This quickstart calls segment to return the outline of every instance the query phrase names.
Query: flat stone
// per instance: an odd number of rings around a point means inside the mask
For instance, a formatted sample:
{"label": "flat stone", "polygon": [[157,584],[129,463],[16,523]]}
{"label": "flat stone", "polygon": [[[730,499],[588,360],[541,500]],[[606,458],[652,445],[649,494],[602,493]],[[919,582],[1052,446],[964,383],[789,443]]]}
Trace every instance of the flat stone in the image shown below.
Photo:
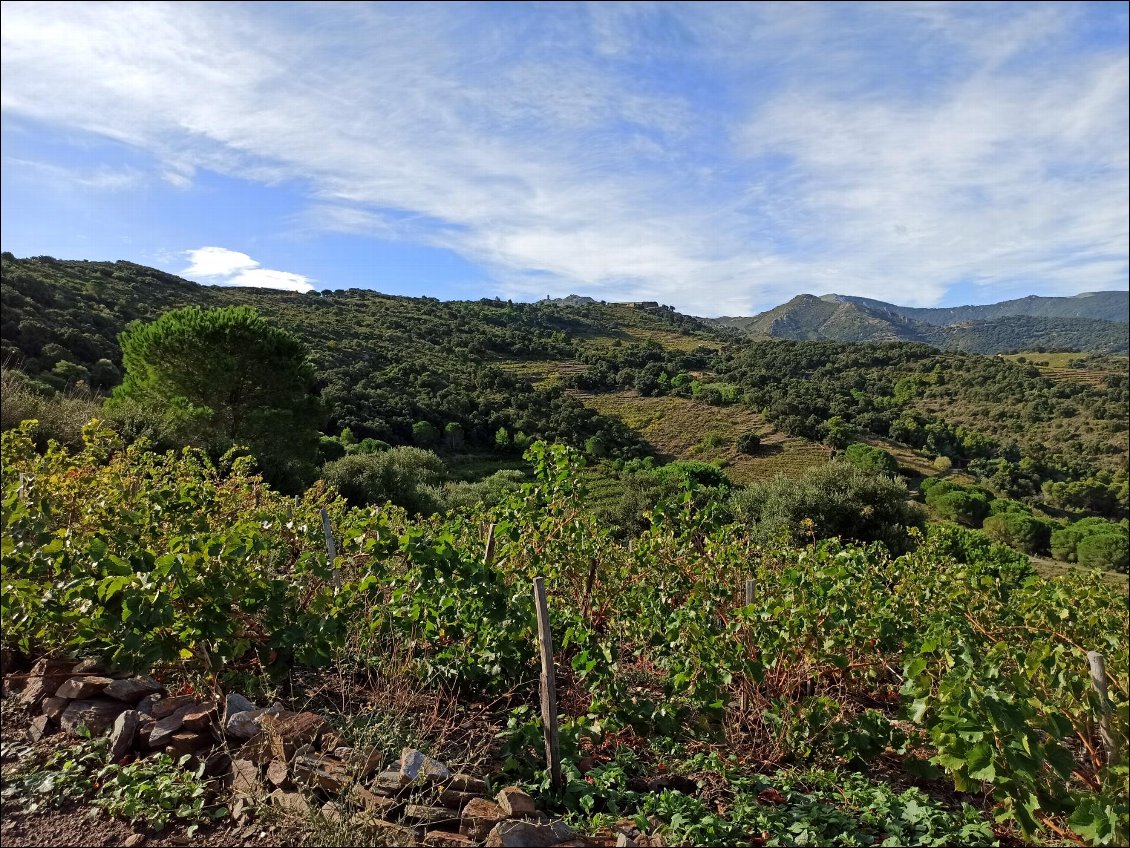
{"label": "flat stone", "polygon": [[487,784],[485,781],[465,773],[455,773],[447,782],[447,788],[458,792],[471,793],[479,795],[485,794],[488,790]]}
{"label": "flat stone", "polygon": [[211,777],[216,777],[230,773],[232,759],[229,754],[222,750],[213,750],[208,756],[205,761],[205,775]]}
{"label": "flat stone", "polygon": [[353,781],[353,775],[345,764],[330,758],[299,757],[294,761],[293,772],[295,780],[304,783],[309,786],[333,793],[340,792]]}
{"label": "flat stone", "polygon": [[41,715],[32,719],[26,733],[28,739],[32,742],[37,742],[49,733],[49,728],[52,720],[46,715]]}
{"label": "flat stone", "polygon": [[101,694],[104,689],[114,681],[110,678],[97,676],[80,676],[70,678],[61,684],[54,694],[57,697],[72,699],[88,698]]}
{"label": "flat stone", "polygon": [[124,848],[135,848],[143,844],[146,838],[145,834],[141,833],[133,833],[121,843]]}
{"label": "flat stone", "polygon": [[372,784],[373,791],[377,792],[392,793],[397,793],[407,784],[403,781],[401,772],[397,771],[382,771],[377,775]]}
{"label": "flat stone", "polygon": [[287,792],[277,788],[269,797],[273,805],[286,813],[302,816],[307,816],[312,812],[309,802],[303,794],[298,792]]}
{"label": "flat stone", "polygon": [[323,751],[332,752],[337,748],[342,746],[342,741],[340,735],[335,731],[329,731],[322,733],[320,739],[320,744]]}
{"label": "flat stone", "polygon": [[231,762],[232,778],[232,790],[234,794],[252,798],[261,796],[264,792],[257,765],[251,761],[240,759],[236,759]]}
{"label": "flat stone", "polygon": [[188,754],[196,754],[210,748],[214,741],[209,733],[201,731],[187,730],[181,729],[170,737],[166,750],[175,756],[182,756]]}
{"label": "flat stone", "polygon": [[483,840],[494,826],[506,818],[505,812],[494,802],[481,798],[476,798],[468,803],[462,811],[459,832],[464,835],[477,840]]}
{"label": "flat stone", "polygon": [[183,722],[183,728],[190,730],[206,730],[212,726],[218,714],[217,706],[213,703],[205,703],[191,710],[184,715]]}
{"label": "flat stone", "polygon": [[299,747],[315,743],[318,737],[329,725],[322,716],[312,712],[301,712],[296,714],[264,715],[259,721],[260,726],[270,739],[274,758],[286,761],[291,759]]}
{"label": "flat stone", "polygon": [[415,749],[405,748],[401,750],[400,765],[400,772],[404,783],[413,783],[420,781],[429,784],[446,783],[451,778],[451,773],[447,766]]}
{"label": "flat stone", "polygon": [[462,810],[466,804],[480,796],[477,794],[469,792],[462,792],[447,788],[441,792],[438,799],[440,804],[445,807],[456,810]]}
{"label": "flat stone", "polygon": [[506,820],[498,823],[489,833],[486,838],[486,845],[490,848],[551,848],[563,842],[573,839],[575,834],[567,825],[560,821],[545,825],[541,825],[519,820]]}
{"label": "flat stone", "polygon": [[249,740],[261,731],[261,719],[266,716],[277,715],[282,712],[281,707],[273,706],[265,709],[257,709],[230,714],[226,720],[224,729],[227,734],[237,739]]}
{"label": "flat stone", "polygon": [[144,696],[136,704],[135,709],[144,716],[153,717],[153,710],[155,706],[162,698],[161,694],[156,693]]}
{"label": "flat stone", "polygon": [[354,768],[360,778],[366,777],[381,767],[384,760],[384,754],[382,750],[376,747],[367,749],[354,749],[349,757],[338,757],[348,760]]}
{"label": "flat stone", "polygon": [[510,786],[501,790],[496,797],[497,803],[508,816],[517,817],[524,817],[533,815],[538,812],[534,799],[518,787]]}
{"label": "flat stone", "polygon": [[228,694],[225,700],[225,719],[237,713],[251,711],[256,709],[256,705],[240,694],[235,692]]}
{"label": "flat stone", "polygon": [[[160,683],[151,677],[131,677],[118,680],[113,680],[102,689],[104,695],[118,699],[130,704],[136,704],[146,697],[161,692],[163,688]],[[152,704],[148,707],[151,715]]]}
{"label": "flat stone", "polygon": [[625,833],[621,831],[618,834],[616,844],[617,848],[637,848],[638,843]]}
{"label": "flat stone", "polygon": [[[335,758],[344,761],[352,760],[356,752],[353,747],[339,746],[329,749],[327,745],[323,744],[323,750],[329,750]],[[325,741],[325,737],[323,737],[323,742]]]}
{"label": "flat stone", "polygon": [[119,713],[126,709],[126,705],[122,702],[110,699],[98,699],[94,700],[79,700],[71,701],[60,717],[60,724],[65,732],[77,736],[77,728],[84,725],[94,737],[107,731]]}
{"label": "flat stone", "polygon": [[345,820],[345,812],[341,805],[332,801],[328,801],[320,807],[320,812],[323,818],[332,823],[338,825],[342,824]]}
{"label": "flat stone", "polygon": [[41,706],[42,713],[52,719],[58,719],[62,714],[69,702],[69,699],[51,696],[44,699]]}
{"label": "flat stone", "polygon": [[260,732],[242,745],[239,749],[237,756],[241,759],[245,759],[261,765],[267,765],[273,761],[273,756],[269,739],[265,733]]}
{"label": "flat stone", "polygon": [[20,696],[20,703],[28,709],[36,709],[46,697],[53,696],[60,685],[71,675],[75,663],[71,660],[41,658],[33,666],[30,672],[25,686]]}
{"label": "flat stone", "polygon": [[468,848],[479,845],[478,841],[458,833],[440,830],[435,830],[426,834],[422,844],[428,848]]}
{"label": "flat stone", "polygon": [[281,788],[286,788],[290,781],[289,769],[284,761],[274,760],[269,765],[266,772],[267,782],[276,787]]}
{"label": "flat stone", "polygon": [[454,825],[458,822],[460,817],[447,808],[425,805],[407,804],[402,817],[407,821],[424,825],[428,827],[444,824]]}
{"label": "flat stone", "polygon": [[347,797],[350,803],[375,814],[380,818],[389,820],[397,818],[401,807],[401,803],[391,798],[376,794],[355,783],[350,789]]}
{"label": "flat stone", "polygon": [[118,715],[114,722],[110,737],[109,761],[113,764],[131,752],[137,732],[141,722],[140,714],[135,710],[128,709]]}
{"label": "flat stone", "polygon": [[159,719],[153,727],[150,733],[148,743],[149,747],[154,749],[163,747],[170,742],[174,734],[181,730],[184,716],[196,707],[194,702],[183,706],[178,710]]}
{"label": "flat stone", "polygon": [[151,713],[154,718],[158,719],[162,719],[171,715],[187,707],[197,706],[198,702],[193,695],[182,695],[162,699],[154,702]]}

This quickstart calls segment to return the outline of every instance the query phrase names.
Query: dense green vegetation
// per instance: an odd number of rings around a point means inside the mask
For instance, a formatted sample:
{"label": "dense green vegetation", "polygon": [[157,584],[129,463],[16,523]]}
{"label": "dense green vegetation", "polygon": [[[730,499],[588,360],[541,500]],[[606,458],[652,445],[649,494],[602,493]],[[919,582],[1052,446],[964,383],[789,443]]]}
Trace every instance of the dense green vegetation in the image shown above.
{"label": "dense green vegetation", "polygon": [[[647,528],[625,541],[588,513],[576,452],[536,444],[527,451],[536,479],[493,503],[457,509],[440,518],[413,519],[395,507],[352,508],[320,482],[296,501],[273,492],[242,457],[218,467],[201,451],[155,453],[142,440],[129,445],[96,424],[87,428],[82,450],[38,450],[29,424],[3,435],[3,648],[80,648],[125,668],[181,667],[218,680],[249,655],[269,669],[334,665],[344,673],[375,672],[406,662],[421,687],[445,684],[462,700],[498,692],[504,768],[558,809],[657,816],[675,837],[702,842],[748,839],[754,827],[770,827],[780,841],[803,841],[790,828],[799,823],[812,834],[855,833],[858,840],[990,840],[990,815],[1022,834],[1069,833],[1089,844],[1118,844],[1127,834],[1126,767],[1104,764],[1085,650],[1102,650],[1113,678],[1114,732],[1125,748],[1127,733],[1127,597],[1095,577],[1034,578],[1025,557],[974,532],[940,526],[904,533],[905,554],[878,545],[758,539],[761,512],[737,523],[695,494],[701,468],[684,467],[679,495],[654,504]],[[563,794],[548,792],[531,705],[537,664],[530,579],[537,574],[549,584],[569,782]],[[628,783],[655,763],[656,744],[733,752],[711,767],[734,793],[724,813],[680,791],[644,796]],[[904,817],[909,798],[873,781],[892,774],[929,783],[941,776],[985,812],[924,802],[932,813]],[[864,804],[883,804],[863,830],[853,815],[838,820],[822,792],[838,787]],[[776,768],[782,810],[757,812],[754,800]],[[327,561],[318,510],[327,508],[338,542],[336,560]],[[494,524],[495,559],[484,559],[483,530]],[[818,769],[797,783],[786,776],[795,768]]]}
{"label": "dense green vegetation", "polygon": [[908,308],[865,298],[835,295],[819,297],[803,294],[778,307],[755,316],[717,319],[717,323],[751,335],[789,339],[851,342],[870,341],[901,341],[927,343],[943,349],[989,354],[1031,350],[1082,350],[1110,353],[1127,352],[1127,292],[1109,291],[1067,298],[1030,297],[986,306],[927,309]]}

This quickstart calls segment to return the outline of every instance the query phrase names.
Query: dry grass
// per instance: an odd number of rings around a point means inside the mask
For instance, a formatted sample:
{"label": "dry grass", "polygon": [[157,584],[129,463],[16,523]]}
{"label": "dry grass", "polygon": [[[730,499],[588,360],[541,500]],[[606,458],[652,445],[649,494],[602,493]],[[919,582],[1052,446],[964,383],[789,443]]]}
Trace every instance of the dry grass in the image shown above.
{"label": "dry grass", "polygon": [[[1081,362],[1085,363],[1092,358],[1088,353],[1023,353],[1004,355],[1004,359],[1021,364],[1033,365],[1040,371],[1041,375],[1055,381],[1071,380],[1096,385],[1100,384],[1108,377],[1126,373],[1124,369],[1120,371],[1096,366],[1072,367],[1074,363]],[[1110,363],[1111,358],[1107,358],[1105,365]],[[1021,359],[1025,360],[1022,364]]]}
{"label": "dry grass", "polygon": [[[758,413],[739,405],[715,407],[684,398],[668,396],[647,397],[627,391],[597,394],[572,392],[583,403],[603,414],[618,418],[637,431],[662,455],[670,459],[693,459],[711,462],[721,462],[731,480],[740,484],[771,477],[778,473],[793,475],[828,460],[831,452],[825,446],[779,433]],[[762,437],[762,445],[755,455],[742,454],[736,447],[737,439],[750,431]]]}

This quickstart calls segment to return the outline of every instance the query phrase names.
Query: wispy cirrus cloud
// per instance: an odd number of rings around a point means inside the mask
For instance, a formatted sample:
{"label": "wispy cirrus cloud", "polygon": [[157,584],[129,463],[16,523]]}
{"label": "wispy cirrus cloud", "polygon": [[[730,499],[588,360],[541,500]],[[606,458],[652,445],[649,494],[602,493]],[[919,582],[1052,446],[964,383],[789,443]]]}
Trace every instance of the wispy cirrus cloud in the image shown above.
{"label": "wispy cirrus cloud", "polygon": [[[490,270],[500,292],[520,297],[574,291],[599,297],[656,299],[699,314],[750,313],[801,291],[850,293],[918,305],[936,304],[955,284],[982,285],[997,293],[1068,293],[1127,285],[1127,69],[1125,41],[1101,33],[1125,31],[1125,9],[1078,4],[638,4],[522,6],[407,5],[287,6],[285,13],[252,5],[82,5],[62,15],[51,5],[3,6],[3,113],[116,138],[163,161],[174,185],[201,168],[273,185],[300,186],[307,196],[306,227],[445,247]],[[267,280],[258,264],[236,273]]]}
{"label": "wispy cirrus cloud", "polygon": [[245,253],[215,246],[208,246],[186,251],[190,266],[179,273],[187,278],[212,285],[237,286],[279,289],[303,293],[315,290],[309,278],[295,273],[262,268],[258,262]]}

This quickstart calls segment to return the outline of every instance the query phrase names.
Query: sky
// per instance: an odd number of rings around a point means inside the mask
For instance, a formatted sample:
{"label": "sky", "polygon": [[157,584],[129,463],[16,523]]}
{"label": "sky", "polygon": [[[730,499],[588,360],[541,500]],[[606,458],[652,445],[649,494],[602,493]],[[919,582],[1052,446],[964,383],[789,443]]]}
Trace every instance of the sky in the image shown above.
{"label": "sky", "polygon": [[1128,288],[1130,96],[1127,3],[432,3],[75,3],[3,3],[0,24],[0,188],[3,249],[22,256],[134,261],[210,284],[262,286],[300,291],[353,288],[452,299],[499,297],[526,300],[576,293],[606,300],[654,300],[700,316],[752,315],[802,293],[859,295],[911,306],[940,306]]}

